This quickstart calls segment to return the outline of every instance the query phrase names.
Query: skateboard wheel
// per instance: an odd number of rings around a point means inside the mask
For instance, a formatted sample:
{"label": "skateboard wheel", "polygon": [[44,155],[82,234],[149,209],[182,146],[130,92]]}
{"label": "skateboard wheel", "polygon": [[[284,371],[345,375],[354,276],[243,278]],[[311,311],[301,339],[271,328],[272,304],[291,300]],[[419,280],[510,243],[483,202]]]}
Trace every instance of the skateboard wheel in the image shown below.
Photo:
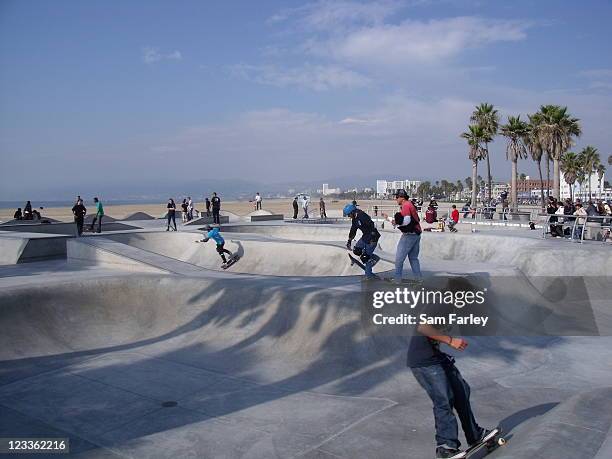
{"label": "skateboard wheel", "polygon": [[506,444],[506,440],[502,437],[500,437],[497,441],[498,445],[501,446],[505,445]]}

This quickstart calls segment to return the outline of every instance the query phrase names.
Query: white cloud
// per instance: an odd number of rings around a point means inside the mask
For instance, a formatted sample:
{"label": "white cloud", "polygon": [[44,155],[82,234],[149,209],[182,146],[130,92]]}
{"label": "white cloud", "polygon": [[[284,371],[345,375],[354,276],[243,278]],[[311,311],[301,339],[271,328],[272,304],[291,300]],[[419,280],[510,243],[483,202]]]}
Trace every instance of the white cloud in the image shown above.
{"label": "white cloud", "polygon": [[383,24],[360,28],[339,36],[335,34],[325,39],[316,39],[306,42],[305,49],[310,53],[360,65],[368,64],[403,65],[415,62],[433,62],[456,56],[468,49],[489,45],[497,42],[518,41],[526,38],[526,29],[531,26],[525,22],[490,19],[475,17],[456,17],[452,18],[424,21],[407,20],[399,24]]}
{"label": "white cloud", "polygon": [[299,67],[287,68],[274,65],[254,65],[241,64],[230,67],[231,75],[259,83],[282,87],[295,86],[320,91],[335,89],[351,89],[364,87],[370,85],[370,80],[359,73],[334,65],[316,65],[306,64]]}
{"label": "white cloud", "polygon": [[285,22],[291,19],[296,19],[303,28],[325,30],[358,24],[378,24],[399,10],[405,5],[398,1],[376,1],[364,2],[341,0],[332,1],[328,0],[321,0],[300,7],[283,10],[269,18],[268,22],[272,24]]}
{"label": "white cloud", "polygon": [[182,60],[182,56],[181,52],[177,50],[167,53],[161,53],[158,47],[142,47],[142,59],[144,63],[150,64],[164,60]]}
{"label": "white cloud", "polygon": [[592,69],[583,71],[578,74],[584,77],[589,81],[589,86],[591,89],[602,90],[608,90],[612,89],[612,69],[606,68],[599,69]]}

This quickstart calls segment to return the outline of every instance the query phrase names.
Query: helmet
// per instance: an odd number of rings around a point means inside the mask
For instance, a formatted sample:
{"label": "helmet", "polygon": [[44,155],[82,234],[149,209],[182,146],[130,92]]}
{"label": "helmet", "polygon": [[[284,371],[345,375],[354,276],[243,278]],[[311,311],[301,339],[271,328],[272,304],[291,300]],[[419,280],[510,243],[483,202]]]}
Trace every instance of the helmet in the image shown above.
{"label": "helmet", "polygon": [[397,198],[401,197],[405,199],[408,199],[409,197],[407,191],[404,189],[400,189],[396,191],[395,196]]}
{"label": "helmet", "polygon": [[354,212],[357,208],[354,204],[350,203],[346,205],[345,205],[343,209],[343,215],[346,216],[350,215],[353,211]]}

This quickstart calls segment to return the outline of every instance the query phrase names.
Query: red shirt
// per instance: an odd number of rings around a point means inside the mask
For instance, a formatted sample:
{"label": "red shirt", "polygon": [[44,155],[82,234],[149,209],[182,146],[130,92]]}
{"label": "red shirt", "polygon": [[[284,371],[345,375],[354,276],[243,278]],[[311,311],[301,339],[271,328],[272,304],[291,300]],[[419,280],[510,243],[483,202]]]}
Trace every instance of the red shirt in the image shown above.
{"label": "red shirt", "polygon": [[422,231],[419,222],[419,218],[418,213],[415,207],[411,201],[405,201],[401,206],[400,212],[402,216],[411,216],[411,221],[416,222],[415,229],[415,234],[420,234]]}
{"label": "red shirt", "polygon": [[456,224],[457,223],[459,222],[459,213],[458,209],[453,209],[451,216],[452,220],[454,220]]}

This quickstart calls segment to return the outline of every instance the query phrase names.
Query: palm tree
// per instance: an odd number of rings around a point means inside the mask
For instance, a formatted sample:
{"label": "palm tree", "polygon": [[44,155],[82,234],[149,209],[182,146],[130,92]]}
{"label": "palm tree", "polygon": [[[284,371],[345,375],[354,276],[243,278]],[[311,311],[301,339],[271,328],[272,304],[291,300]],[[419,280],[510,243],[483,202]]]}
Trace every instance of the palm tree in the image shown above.
{"label": "palm tree", "polygon": [[608,159],[607,163],[608,161],[608,165],[612,165],[612,155],[609,155]]}
{"label": "palm tree", "polygon": [[469,131],[462,133],[461,137],[467,140],[469,148],[469,158],[472,162],[472,179],[471,177],[472,191],[471,205],[474,209],[476,206],[477,192],[477,185],[479,177],[477,173],[478,161],[483,159],[486,154],[485,150],[482,145],[489,137],[483,127],[479,125],[469,125]]}
{"label": "palm tree", "polygon": [[572,202],[574,199],[573,191],[575,183],[582,169],[581,158],[573,152],[566,152],[561,158],[561,162],[560,164],[565,180],[568,184],[570,188],[570,195]]}
{"label": "palm tree", "polygon": [[601,196],[603,185],[602,181],[606,170],[606,169],[602,162],[598,163],[595,169],[595,173],[596,172],[598,176],[599,186],[599,192]]}
{"label": "palm tree", "polygon": [[516,117],[509,116],[507,124],[501,126],[501,134],[509,140],[507,140],[506,157],[512,162],[511,183],[511,203],[512,211],[515,212],[518,210],[517,182],[517,169],[518,159],[525,159],[527,156],[527,150],[525,144],[525,140],[529,134],[529,126],[527,122],[521,120],[520,115]]}
{"label": "palm tree", "polygon": [[589,201],[591,198],[591,178],[596,169],[598,164],[600,164],[600,158],[596,148],[589,145],[584,148],[581,152],[583,169],[586,177],[588,177],[588,191]]}
{"label": "palm tree", "polygon": [[471,116],[470,121],[482,127],[486,136],[484,140],[483,154],[487,161],[488,195],[488,201],[491,201],[492,185],[492,180],[488,143],[492,142],[498,130],[499,120],[499,114],[492,104],[482,103],[476,107]]}
{"label": "palm tree", "polygon": [[579,123],[579,119],[570,117],[566,107],[562,107],[555,105],[545,105],[540,108],[541,117],[538,130],[540,135],[540,140],[546,151],[548,156],[553,160],[553,196],[558,199],[560,194],[560,158],[574,143],[573,138],[581,135],[581,129]]}
{"label": "palm tree", "polygon": [[541,163],[544,150],[540,140],[540,121],[541,123],[540,115],[537,113],[533,115],[528,115],[529,119],[529,134],[525,140],[531,157],[537,164],[538,171],[539,175],[541,196],[541,201],[542,213],[545,209],[545,202],[544,187]]}

